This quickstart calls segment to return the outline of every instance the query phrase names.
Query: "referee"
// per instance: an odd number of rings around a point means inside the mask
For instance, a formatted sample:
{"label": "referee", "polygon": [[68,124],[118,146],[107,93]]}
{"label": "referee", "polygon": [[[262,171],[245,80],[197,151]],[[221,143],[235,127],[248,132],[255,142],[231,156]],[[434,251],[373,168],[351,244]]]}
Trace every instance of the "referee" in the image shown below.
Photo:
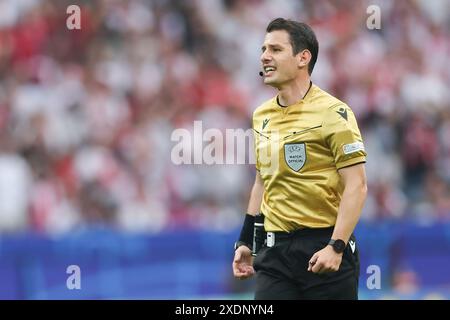
{"label": "referee", "polygon": [[[253,115],[253,127],[255,139],[256,176],[240,237],[236,243],[233,264],[233,273],[236,278],[245,279],[256,274],[256,286],[255,299],[358,299],[359,258],[353,231],[358,221],[367,193],[365,170],[366,153],[354,114],[347,105],[311,83],[310,77],[318,56],[318,42],[312,29],[306,24],[281,18],[277,18],[268,24],[262,50],[261,60],[263,71],[264,83],[278,89],[277,95],[257,108]],[[261,241],[256,237],[254,244],[255,219],[259,219],[259,213],[264,220]],[[252,250],[258,254],[253,260]]]}

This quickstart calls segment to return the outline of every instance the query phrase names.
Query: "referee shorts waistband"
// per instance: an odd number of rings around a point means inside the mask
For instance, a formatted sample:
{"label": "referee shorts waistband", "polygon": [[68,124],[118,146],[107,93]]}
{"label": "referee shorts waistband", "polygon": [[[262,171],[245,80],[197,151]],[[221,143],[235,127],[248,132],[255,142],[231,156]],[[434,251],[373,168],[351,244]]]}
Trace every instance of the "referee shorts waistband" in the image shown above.
{"label": "referee shorts waistband", "polygon": [[331,237],[334,227],[335,226],[323,228],[306,228],[298,229],[294,231],[290,232],[284,232],[278,231],[274,232],[266,231],[267,245],[270,247],[274,245],[277,242],[283,241],[299,237],[314,235],[321,236],[327,236],[327,235]]}

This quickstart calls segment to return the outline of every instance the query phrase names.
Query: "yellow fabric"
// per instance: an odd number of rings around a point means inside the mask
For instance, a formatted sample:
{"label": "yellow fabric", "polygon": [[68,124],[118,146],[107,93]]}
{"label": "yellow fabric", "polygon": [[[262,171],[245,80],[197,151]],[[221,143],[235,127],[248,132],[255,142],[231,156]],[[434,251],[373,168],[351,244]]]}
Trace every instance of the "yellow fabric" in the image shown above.
{"label": "yellow fabric", "polygon": [[308,227],[313,228],[334,226],[343,190],[343,186],[340,180],[338,169],[367,161],[360,132],[354,115],[350,108],[344,103],[312,84],[304,99],[293,105],[286,107],[279,106],[275,97],[259,106],[253,114],[253,126],[255,141],[256,166],[264,183],[264,195],[260,210],[265,216],[265,227],[267,231],[292,231],[299,228]]}

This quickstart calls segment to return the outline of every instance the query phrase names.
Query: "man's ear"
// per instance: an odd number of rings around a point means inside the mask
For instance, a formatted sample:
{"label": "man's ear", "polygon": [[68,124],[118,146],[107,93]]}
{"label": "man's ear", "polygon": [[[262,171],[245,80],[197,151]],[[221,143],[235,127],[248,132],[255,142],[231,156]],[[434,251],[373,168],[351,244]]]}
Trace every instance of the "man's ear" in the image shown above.
{"label": "man's ear", "polygon": [[298,68],[303,68],[307,66],[310,61],[312,56],[310,51],[306,49],[304,49],[297,54]]}

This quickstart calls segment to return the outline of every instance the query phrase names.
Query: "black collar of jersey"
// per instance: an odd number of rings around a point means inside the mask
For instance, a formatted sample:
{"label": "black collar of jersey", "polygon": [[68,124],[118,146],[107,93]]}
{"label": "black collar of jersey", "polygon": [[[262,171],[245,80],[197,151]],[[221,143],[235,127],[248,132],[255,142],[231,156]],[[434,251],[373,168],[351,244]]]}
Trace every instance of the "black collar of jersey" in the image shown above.
{"label": "black collar of jersey", "polygon": [[[311,88],[312,84],[312,82],[311,80],[307,91],[304,96],[303,96],[301,100],[303,100],[309,92]],[[279,101],[279,97],[277,94],[276,99],[276,101],[279,106],[285,108],[289,106],[282,105]]]}

